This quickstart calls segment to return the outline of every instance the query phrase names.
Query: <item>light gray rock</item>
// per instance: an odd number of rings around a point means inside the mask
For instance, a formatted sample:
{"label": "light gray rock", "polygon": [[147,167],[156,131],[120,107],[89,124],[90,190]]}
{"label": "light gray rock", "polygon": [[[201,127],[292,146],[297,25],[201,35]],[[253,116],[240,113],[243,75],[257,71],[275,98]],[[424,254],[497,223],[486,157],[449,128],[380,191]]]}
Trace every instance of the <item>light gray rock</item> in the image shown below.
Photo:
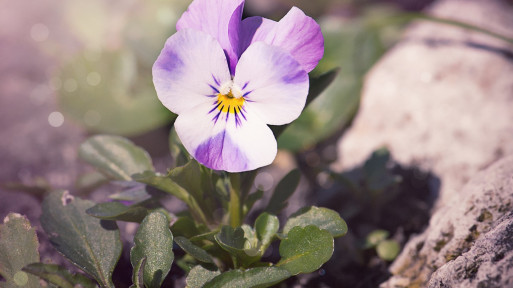
{"label": "light gray rock", "polygon": [[390,270],[394,276],[381,286],[384,287],[404,287],[414,285],[424,286],[428,282],[430,287],[511,287],[513,283],[513,155],[499,161],[484,171],[475,176],[450,203],[440,208],[433,216],[427,229],[420,235],[409,241],[402,253],[391,266]]}
{"label": "light gray rock", "polygon": [[[485,35],[446,25],[424,22],[411,26],[405,38],[383,57],[367,76],[359,112],[352,126],[338,144],[339,159],[335,169],[344,170],[360,165],[376,148],[387,146],[396,161],[405,166],[416,166],[431,172],[441,179],[439,203],[444,203],[456,193],[476,173],[503,156],[513,153],[513,55],[513,47],[505,42]],[[513,7],[504,1],[448,0],[436,2],[431,10],[434,15],[463,21],[513,37]]]}

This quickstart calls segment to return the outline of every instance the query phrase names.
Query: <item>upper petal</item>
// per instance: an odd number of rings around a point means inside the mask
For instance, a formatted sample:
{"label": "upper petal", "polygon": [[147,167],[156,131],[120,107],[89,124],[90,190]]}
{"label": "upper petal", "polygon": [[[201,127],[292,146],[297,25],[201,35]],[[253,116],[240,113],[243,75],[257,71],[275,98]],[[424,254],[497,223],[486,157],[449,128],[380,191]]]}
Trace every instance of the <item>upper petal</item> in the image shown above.
{"label": "upper petal", "polygon": [[179,115],[175,122],[175,129],[183,144],[190,154],[200,163],[212,169],[233,172],[239,172],[253,170],[272,163],[277,153],[277,144],[272,132],[254,112],[244,108],[244,116],[239,115],[238,122],[234,113],[222,113],[219,117],[217,109],[212,111],[213,103],[203,103]]}
{"label": "upper petal", "polygon": [[218,40],[227,56],[232,73],[237,63],[238,56],[240,27],[244,2],[244,0],[194,0],[178,21],[176,27],[177,31],[188,28],[206,32]]}
{"label": "upper petal", "polygon": [[260,42],[252,44],[244,53],[239,60],[234,79],[234,83],[242,88],[242,92],[247,102],[247,106],[257,113],[266,124],[277,125],[281,125],[289,123],[297,118],[300,114],[305,105],[309,87],[309,80],[307,72],[303,70],[300,64],[288,53],[279,48]]}
{"label": "upper petal", "polygon": [[153,66],[153,80],[159,100],[163,103],[163,105],[173,112],[179,114],[186,110],[205,102],[211,102],[212,96],[217,94],[216,90],[222,83],[231,79],[225,56],[221,47],[215,38],[203,32],[187,29],[178,32],[172,36],[167,40],[163,49]]}
{"label": "upper petal", "polygon": [[301,65],[305,71],[309,72],[313,70],[323,56],[324,52],[324,41],[320,27],[313,18],[306,16],[298,7],[293,7],[274,27],[267,35],[263,42],[280,47],[289,52]]}
{"label": "upper petal", "polygon": [[269,19],[257,16],[253,16],[242,20],[241,26],[240,37],[240,44],[239,53],[242,54],[252,43],[265,40],[267,36],[274,28],[277,22]]}

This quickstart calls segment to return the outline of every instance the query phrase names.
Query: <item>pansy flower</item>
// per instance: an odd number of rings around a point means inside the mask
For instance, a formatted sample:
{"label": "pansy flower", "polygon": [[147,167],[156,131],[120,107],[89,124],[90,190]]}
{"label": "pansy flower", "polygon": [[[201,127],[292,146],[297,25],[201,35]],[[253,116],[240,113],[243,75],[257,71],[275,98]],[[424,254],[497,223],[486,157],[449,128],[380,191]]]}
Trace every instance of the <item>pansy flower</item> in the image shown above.
{"label": "pansy flower", "polygon": [[312,70],[323,56],[324,42],[319,25],[295,6],[278,22],[260,17],[250,17],[242,20],[243,0],[194,0],[177,23],[177,32],[168,39],[153,67],[153,80],[159,98],[163,105],[176,114],[175,129],[184,146],[197,161],[212,169],[233,172],[249,171],[272,163],[277,153],[277,143],[271,130],[267,125],[285,125],[296,119],[304,108],[309,88],[308,72]]}

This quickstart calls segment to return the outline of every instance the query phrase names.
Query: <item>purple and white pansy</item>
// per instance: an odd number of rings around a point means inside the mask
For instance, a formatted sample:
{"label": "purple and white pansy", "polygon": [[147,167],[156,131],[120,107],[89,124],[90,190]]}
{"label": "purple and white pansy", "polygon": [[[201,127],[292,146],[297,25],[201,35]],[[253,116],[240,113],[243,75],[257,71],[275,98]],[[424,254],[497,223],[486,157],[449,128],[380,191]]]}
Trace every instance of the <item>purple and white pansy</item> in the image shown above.
{"label": "purple and white pansy", "polygon": [[153,67],[153,80],[160,101],[170,110],[178,115],[175,124],[176,131],[186,149],[199,162],[212,169],[233,172],[249,171],[272,163],[277,153],[277,143],[271,130],[267,125],[284,125],[296,119],[304,108],[309,88],[308,72],[312,70],[323,56],[324,42],[319,25],[295,6],[278,22],[260,17],[251,17],[241,20],[244,0],[194,0],[177,23],[177,32],[168,39]]}

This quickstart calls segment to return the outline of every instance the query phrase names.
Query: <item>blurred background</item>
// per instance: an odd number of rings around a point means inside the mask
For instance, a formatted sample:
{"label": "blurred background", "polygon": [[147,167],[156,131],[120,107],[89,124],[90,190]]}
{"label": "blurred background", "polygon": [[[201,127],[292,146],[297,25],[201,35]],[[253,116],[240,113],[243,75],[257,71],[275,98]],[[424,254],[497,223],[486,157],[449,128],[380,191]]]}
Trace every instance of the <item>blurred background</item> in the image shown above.
{"label": "blurred background", "polygon": [[[0,218],[11,212],[25,213],[36,225],[40,214],[40,202],[46,191],[55,188],[69,189],[75,194],[101,201],[106,198],[105,191],[90,194],[99,179],[77,157],[77,146],[90,135],[101,133],[115,134],[127,137],[150,152],[158,171],[165,172],[171,162],[168,140],[175,116],[161,105],[156,96],[151,79],[151,68],[166,39],[175,32],[175,23],[191,2],[187,0],[87,0],[37,0],[0,0]],[[421,11],[432,4],[433,0],[246,0],[244,17],[256,15],[278,20],[294,5],[320,22],[325,39],[325,56],[311,75],[317,76],[339,67],[340,71],[331,86],[307,107],[300,118],[287,128],[279,140],[280,151],[274,165],[263,170],[257,177],[257,186],[270,191],[284,174],[292,169],[299,168],[304,178],[285,215],[308,203],[336,209],[348,222],[351,232],[336,244],[338,251],[325,268],[303,279],[292,279],[286,284],[308,287],[374,287],[389,277],[388,267],[410,235],[421,232],[429,220],[429,214],[440,191],[440,177],[427,165],[399,165],[387,148],[375,147],[367,149],[349,165],[341,164],[339,141],[358,113],[366,74],[381,57],[403,37],[408,18],[405,13]],[[392,239],[396,244],[381,254],[368,241],[370,235]],[[477,19],[497,19],[496,28],[507,34],[511,17],[487,14],[491,8]],[[437,1],[460,3],[440,7],[441,14],[449,17],[459,13],[458,5],[466,1]],[[511,62],[512,51],[497,45],[486,48]],[[385,71],[390,74],[416,63],[406,61]],[[465,35],[462,44],[479,44],[481,38]],[[426,84],[441,75],[422,74],[420,79]],[[427,46],[448,45],[446,41],[425,42]],[[490,1],[500,3],[499,7],[510,7],[512,1]],[[438,30],[426,28],[423,35],[436,35]],[[43,254],[51,255],[51,248],[42,246]],[[422,59],[423,53],[412,55],[412,59]],[[415,41],[416,34],[408,33],[408,39]],[[479,8],[469,8],[472,13],[478,13]],[[443,31],[454,29],[436,26]],[[469,1],[479,3],[476,7],[487,1]],[[391,116],[379,118],[384,122]],[[497,75],[505,76],[501,69]]]}

